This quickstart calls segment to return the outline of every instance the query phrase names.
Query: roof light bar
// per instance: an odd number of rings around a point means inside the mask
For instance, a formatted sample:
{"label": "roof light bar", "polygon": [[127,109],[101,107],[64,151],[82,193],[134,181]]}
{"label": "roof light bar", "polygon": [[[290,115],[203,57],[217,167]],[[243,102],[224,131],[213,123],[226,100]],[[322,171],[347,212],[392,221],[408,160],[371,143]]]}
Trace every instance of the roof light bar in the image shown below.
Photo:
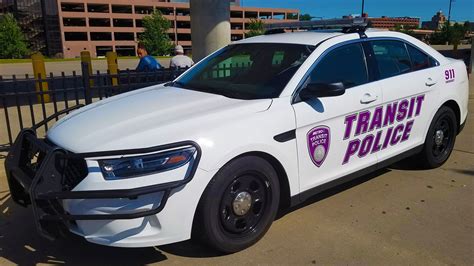
{"label": "roof light bar", "polygon": [[358,32],[363,31],[367,28],[368,24],[368,20],[366,18],[358,17],[351,19],[332,19],[309,21],[287,22],[265,24],[266,33],[269,34],[281,32],[285,30],[306,30],[329,29],[341,29],[345,32]]}

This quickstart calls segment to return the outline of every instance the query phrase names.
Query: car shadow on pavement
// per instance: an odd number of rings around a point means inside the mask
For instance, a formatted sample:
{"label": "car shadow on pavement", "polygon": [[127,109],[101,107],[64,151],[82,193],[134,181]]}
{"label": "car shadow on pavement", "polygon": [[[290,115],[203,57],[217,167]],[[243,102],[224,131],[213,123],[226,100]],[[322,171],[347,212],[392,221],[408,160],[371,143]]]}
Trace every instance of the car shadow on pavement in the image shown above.
{"label": "car shadow on pavement", "polygon": [[470,170],[453,169],[451,169],[449,170],[451,170],[458,173],[471,176],[474,177],[474,169]]}
{"label": "car shadow on pavement", "polygon": [[55,241],[50,241],[39,236],[35,227],[31,208],[24,208],[14,203],[7,190],[0,193],[0,264],[7,263],[11,263],[19,265],[35,265],[39,263],[58,264],[85,265],[143,265],[167,260],[167,257],[155,247],[131,249],[107,247],[89,243],[82,238],[74,235],[64,239],[59,239]]}
{"label": "car shadow on pavement", "polygon": [[[178,243],[156,247],[131,249],[108,247],[98,245],[87,242],[83,238],[73,235],[67,238],[54,241],[47,240],[38,235],[35,227],[31,208],[23,208],[14,203],[7,191],[0,192],[0,263],[4,259],[15,264],[28,265],[40,263],[66,264],[119,265],[140,265],[164,261],[168,258],[163,252],[178,256],[194,258],[211,257],[217,257],[223,255],[203,245],[190,240]],[[277,217],[278,220],[291,212],[325,199],[391,171],[390,169],[385,168],[322,192],[294,207],[280,212]]]}
{"label": "car shadow on pavement", "polygon": [[428,170],[430,169],[420,164],[418,161],[411,158],[409,158],[404,160],[403,160],[393,164],[388,168],[393,169],[400,170],[417,171],[423,171]]}
{"label": "car shadow on pavement", "polygon": [[283,217],[287,214],[317,202],[333,196],[337,194],[375,178],[391,171],[389,168],[384,168],[368,174],[347,182],[321,192],[312,196],[303,202],[291,208],[285,210],[281,210],[277,215],[276,220],[277,220]]}

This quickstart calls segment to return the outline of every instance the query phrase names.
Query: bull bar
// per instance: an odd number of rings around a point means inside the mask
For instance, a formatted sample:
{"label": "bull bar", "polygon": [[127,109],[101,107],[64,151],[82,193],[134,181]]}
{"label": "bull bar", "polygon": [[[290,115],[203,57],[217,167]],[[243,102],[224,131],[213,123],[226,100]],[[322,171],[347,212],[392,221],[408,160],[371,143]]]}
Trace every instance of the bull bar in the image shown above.
{"label": "bull bar", "polygon": [[[163,210],[172,189],[180,187],[191,181],[196,171],[201,155],[201,150],[198,144],[192,141],[186,141],[152,147],[126,150],[106,151],[87,153],[73,153],[55,145],[47,139],[37,138],[36,127],[28,129],[23,129],[16,139],[5,161],[5,168],[12,199],[18,204],[25,207],[31,204],[37,229],[42,236],[52,240],[68,232],[68,228],[78,220],[100,220],[133,219],[154,215]],[[131,189],[72,191],[76,185],[86,177],[89,172],[84,158],[91,158],[137,154],[143,154],[175,149],[188,146],[195,147],[197,156],[190,163],[186,176],[182,180]],[[158,206],[141,212],[114,214],[71,214],[64,210],[62,201],[70,199],[126,199],[135,200],[140,196],[163,191],[163,196]],[[48,117],[48,121],[56,117]]]}

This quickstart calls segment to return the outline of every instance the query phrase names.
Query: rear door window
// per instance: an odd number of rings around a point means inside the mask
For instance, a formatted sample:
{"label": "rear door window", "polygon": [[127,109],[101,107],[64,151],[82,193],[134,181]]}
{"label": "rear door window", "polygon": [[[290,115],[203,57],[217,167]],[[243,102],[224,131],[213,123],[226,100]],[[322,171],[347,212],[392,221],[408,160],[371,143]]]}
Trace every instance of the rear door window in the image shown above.
{"label": "rear door window", "polygon": [[407,73],[411,71],[411,63],[410,58],[408,52],[404,43],[399,41],[387,41],[372,41],[370,44],[373,50],[380,75],[380,79],[383,79]]}
{"label": "rear door window", "polygon": [[436,61],[433,59],[428,55],[416,48],[410,45],[407,45],[408,51],[411,59],[413,70],[414,71],[420,70],[432,67],[437,65]]}

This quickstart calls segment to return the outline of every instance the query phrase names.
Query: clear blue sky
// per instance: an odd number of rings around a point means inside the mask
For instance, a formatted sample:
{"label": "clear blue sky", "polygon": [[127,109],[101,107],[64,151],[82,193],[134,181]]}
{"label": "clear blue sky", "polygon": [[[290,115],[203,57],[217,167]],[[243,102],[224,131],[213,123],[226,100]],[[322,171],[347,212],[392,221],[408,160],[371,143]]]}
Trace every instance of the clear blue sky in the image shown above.
{"label": "clear blue sky", "polygon": [[[332,18],[339,17],[349,14],[360,14],[361,10],[362,0],[241,0],[244,6],[269,7],[275,7],[294,8],[299,9],[301,13],[308,13],[315,17]],[[431,20],[431,18],[438,10],[442,10],[447,15],[449,7],[449,0],[365,0],[365,10],[371,17],[390,16],[401,16],[420,17],[422,21]],[[474,0],[455,0],[452,6],[451,19],[455,21],[464,21],[468,20],[474,23]]]}

